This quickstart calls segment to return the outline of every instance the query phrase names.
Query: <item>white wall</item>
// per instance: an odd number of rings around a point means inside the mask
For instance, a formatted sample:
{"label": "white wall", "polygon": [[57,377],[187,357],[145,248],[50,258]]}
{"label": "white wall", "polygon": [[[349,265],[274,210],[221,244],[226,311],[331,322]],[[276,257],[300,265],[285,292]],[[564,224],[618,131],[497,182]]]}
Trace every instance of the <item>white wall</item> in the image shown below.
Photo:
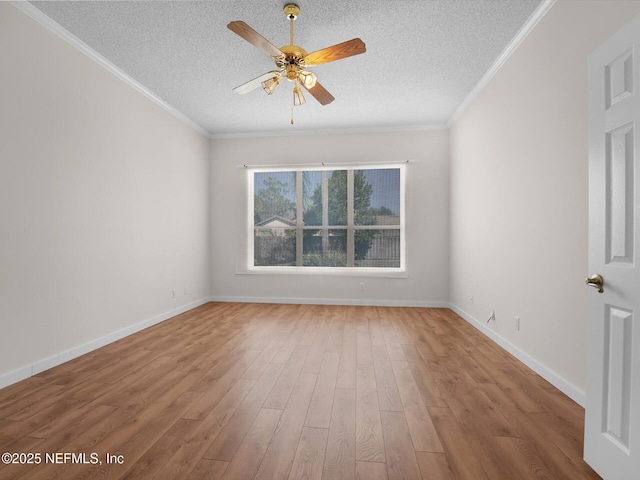
{"label": "white wall", "polygon": [[[430,302],[448,302],[448,241],[448,189],[448,130],[426,130],[425,131],[359,134],[329,134],[325,135],[224,139],[211,139],[212,209],[212,290],[215,299],[272,301],[316,301],[373,304],[424,305]],[[246,258],[247,218],[247,170],[238,166],[245,164],[268,165],[329,162],[382,162],[409,160],[406,209],[407,264],[408,278],[376,278],[368,277],[238,274],[242,260]],[[359,291],[359,282],[365,282],[365,291]]]}
{"label": "white wall", "polygon": [[[451,134],[451,302],[461,310],[484,324],[492,308],[496,311],[496,333],[566,382],[565,388],[583,398],[586,381],[586,320],[587,288],[583,281],[587,274],[587,56],[594,48],[640,11],[640,1],[558,1],[454,125]],[[521,331],[514,330],[515,315],[521,317]]]}
{"label": "white wall", "polygon": [[[210,292],[209,245],[209,139],[187,126],[8,3],[0,1],[0,387],[101,344],[150,321],[155,321],[207,298]],[[177,298],[173,299],[170,290],[177,289]]]}

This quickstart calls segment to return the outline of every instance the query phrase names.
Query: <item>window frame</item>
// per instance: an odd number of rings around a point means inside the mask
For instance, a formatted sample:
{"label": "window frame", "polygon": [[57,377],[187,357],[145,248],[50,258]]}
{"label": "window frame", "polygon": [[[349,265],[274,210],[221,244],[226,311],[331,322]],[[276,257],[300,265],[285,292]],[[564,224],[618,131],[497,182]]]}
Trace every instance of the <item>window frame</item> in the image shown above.
{"label": "window frame", "polygon": [[[246,268],[239,273],[253,274],[338,275],[354,276],[407,277],[406,262],[406,251],[407,247],[405,227],[406,199],[406,166],[408,162],[392,163],[325,164],[321,165],[279,165],[254,167],[244,166],[247,171],[248,200],[246,238]],[[300,262],[303,254],[303,230],[342,229],[347,230],[347,266],[335,267],[324,267],[299,265],[283,266],[254,266],[254,234],[255,230],[254,215],[254,174],[264,172],[296,172],[296,225],[290,228],[296,232],[296,263]],[[354,197],[353,184],[354,172],[358,170],[379,170],[381,169],[398,169],[400,177],[400,200],[399,225],[355,225],[354,216]],[[303,225],[303,209],[302,188],[298,188],[302,181],[303,171],[333,171],[336,170],[347,170],[347,224],[338,226],[324,224],[320,225]],[[355,261],[355,233],[359,230],[400,230],[400,267],[360,267],[353,265]]]}

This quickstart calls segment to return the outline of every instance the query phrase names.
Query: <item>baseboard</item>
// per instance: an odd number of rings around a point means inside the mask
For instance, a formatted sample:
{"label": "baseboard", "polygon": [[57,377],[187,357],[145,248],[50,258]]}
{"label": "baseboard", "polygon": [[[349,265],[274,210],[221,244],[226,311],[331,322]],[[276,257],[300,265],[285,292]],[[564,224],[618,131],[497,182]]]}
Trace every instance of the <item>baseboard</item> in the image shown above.
{"label": "baseboard", "polygon": [[0,376],[0,389],[12,384],[16,383],[29,377],[33,375],[32,372],[32,365],[30,365],[1,375]]}
{"label": "baseboard", "polygon": [[363,306],[413,307],[438,308],[451,308],[448,302],[429,301],[393,300],[363,299],[346,299],[324,298],[270,297],[221,296],[211,296],[209,301],[216,302],[258,303],[289,304],[334,305]]}
{"label": "baseboard", "polygon": [[450,304],[449,308],[496,343],[561,391],[581,406],[585,408],[586,400],[586,393],[575,386],[549,368],[539,362],[518,347],[514,345],[495,331],[487,327],[485,323],[478,320],[455,305]]}
{"label": "baseboard", "polygon": [[0,389],[13,384],[73,359],[109,344],[180,314],[204,304],[210,301],[210,297],[205,297],[150,318],[67,350],[35,362],[32,364],[4,374],[0,374]]}

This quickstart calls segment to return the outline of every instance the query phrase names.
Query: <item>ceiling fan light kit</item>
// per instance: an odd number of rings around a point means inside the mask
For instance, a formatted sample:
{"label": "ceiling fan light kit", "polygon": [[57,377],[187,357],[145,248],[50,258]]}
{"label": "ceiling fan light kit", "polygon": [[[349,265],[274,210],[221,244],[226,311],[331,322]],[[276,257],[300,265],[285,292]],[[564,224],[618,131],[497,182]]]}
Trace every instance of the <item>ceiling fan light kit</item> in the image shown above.
{"label": "ceiling fan light kit", "polygon": [[293,104],[294,106],[298,106],[303,105],[306,101],[299,86],[296,84],[293,89]]}
{"label": "ceiling fan light kit", "polygon": [[271,57],[275,63],[277,69],[260,76],[233,89],[235,93],[246,94],[260,86],[268,95],[272,94],[278,86],[282,77],[293,83],[293,102],[292,107],[304,104],[305,100],[300,85],[304,88],[322,105],[326,105],[332,102],[335,98],[318,82],[315,74],[307,70],[307,68],[364,53],[367,49],[363,41],[357,38],[310,53],[301,47],[294,44],[294,32],[293,23],[300,13],[300,8],[294,4],[286,4],[283,11],[290,23],[290,44],[279,48],[274,45],[243,21],[234,21],[226,25],[229,29]]}
{"label": "ceiling fan light kit", "polygon": [[280,80],[280,76],[275,76],[266,80],[261,83],[262,86],[264,91],[269,95],[271,95],[279,84]]}
{"label": "ceiling fan light kit", "polygon": [[306,71],[301,71],[298,76],[298,80],[299,79],[301,84],[307,88],[312,88],[316,85],[317,81],[317,77],[311,72],[309,72],[305,70]]}

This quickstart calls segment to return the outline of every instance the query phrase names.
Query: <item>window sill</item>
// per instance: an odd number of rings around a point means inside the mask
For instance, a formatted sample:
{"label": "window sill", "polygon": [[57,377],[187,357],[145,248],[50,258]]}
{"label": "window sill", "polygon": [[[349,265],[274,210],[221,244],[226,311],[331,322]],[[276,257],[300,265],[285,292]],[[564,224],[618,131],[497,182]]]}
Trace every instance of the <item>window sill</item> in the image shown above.
{"label": "window sill", "polygon": [[347,268],[319,267],[255,267],[240,271],[236,271],[236,275],[291,275],[320,276],[357,277],[401,278],[408,278],[407,270],[399,268],[359,268],[355,267]]}

